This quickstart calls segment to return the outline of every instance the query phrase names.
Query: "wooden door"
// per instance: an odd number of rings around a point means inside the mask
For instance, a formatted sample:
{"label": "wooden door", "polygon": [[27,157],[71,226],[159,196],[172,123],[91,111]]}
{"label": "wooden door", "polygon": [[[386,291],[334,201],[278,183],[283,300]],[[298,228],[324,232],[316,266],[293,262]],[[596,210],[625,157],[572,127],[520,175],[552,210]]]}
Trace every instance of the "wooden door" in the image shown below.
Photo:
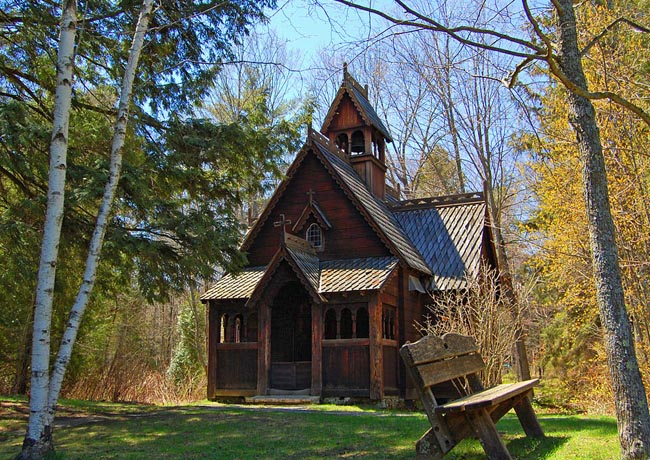
{"label": "wooden door", "polygon": [[299,390],[311,388],[311,306],[309,297],[300,283],[296,282],[285,285],[279,293],[274,302],[271,309],[271,356],[270,387],[274,389],[289,390]]}

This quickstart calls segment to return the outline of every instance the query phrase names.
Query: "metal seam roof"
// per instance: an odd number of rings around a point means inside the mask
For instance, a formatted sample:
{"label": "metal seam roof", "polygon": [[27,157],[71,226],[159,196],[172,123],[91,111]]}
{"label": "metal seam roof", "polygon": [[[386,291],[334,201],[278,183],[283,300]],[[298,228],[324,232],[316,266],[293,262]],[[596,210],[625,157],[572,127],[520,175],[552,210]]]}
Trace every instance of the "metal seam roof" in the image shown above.
{"label": "metal seam roof", "polygon": [[[482,201],[451,206],[409,209],[396,211],[395,214],[402,227],[418,249],[433,272],[432,288],[439,290],[460,288],[465,286],[465,276],[476,274],[480,263],[482,247],[482,238],[485,221],[485,205]],[[435,238],[430,237],[435,234]]]}

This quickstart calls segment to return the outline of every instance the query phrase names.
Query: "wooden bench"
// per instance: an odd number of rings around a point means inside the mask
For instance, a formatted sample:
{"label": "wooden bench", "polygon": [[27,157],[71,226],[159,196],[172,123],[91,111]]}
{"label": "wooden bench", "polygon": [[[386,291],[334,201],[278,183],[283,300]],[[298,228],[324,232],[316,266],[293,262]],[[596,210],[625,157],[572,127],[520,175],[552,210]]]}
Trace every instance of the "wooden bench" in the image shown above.
{"label": "wooden bench", "polygon": [[[508,384],[503,384],[485,390],[477,374],[485,367],[473,337],[449,333],[441,337],[426,336],[414,343],[402,346],[400,353],[428,416],[432,428],[416,443],[417,459],[440,459],[462,440],[471,437],[478,438],[490,460],[511,460],[511,457],[494,424],[513,407],[527,436],[540,437],[544,435],[531,404],[533,387],[538,383],[538,379]],[[444,403],[441,396],[446,393],[447,398],[453,393],[453,397]]]}

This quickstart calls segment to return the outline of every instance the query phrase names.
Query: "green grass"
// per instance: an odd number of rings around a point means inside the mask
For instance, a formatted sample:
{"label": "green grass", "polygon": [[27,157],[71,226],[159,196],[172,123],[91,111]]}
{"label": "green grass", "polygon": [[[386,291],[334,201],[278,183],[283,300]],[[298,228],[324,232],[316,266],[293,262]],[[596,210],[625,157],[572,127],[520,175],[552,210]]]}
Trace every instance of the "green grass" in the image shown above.
{"label": "green grass", "polygon": [[[340,406],[316,406],[316,411],[291,411],[263,408],[241,408],[223,405],[174,407],[163,407],[81,402],[64,402],[58,422],[65,424],[56,428],[54,434],[59,460],[91,459],[279,459],[313,460],[340,459],[414,459],[414,443],[428,427],[424,414],[412,412],[380,411],[351,407],[343,414]],[[560,415],[540,415],[540,421],[547,435],[545,440],[528,439],[523,436],[516,417],[508,414],[498,426],[514,459],[569,459],[610,460],[619,457],[616,424],[613,418]],[[24,430],[26,415],[24,401],[0,397],[0,459],[11,459],[19,450]],[[449,459],[479,460],[485,458],[480,445],[474,441],[464,441],[448,455]]]}

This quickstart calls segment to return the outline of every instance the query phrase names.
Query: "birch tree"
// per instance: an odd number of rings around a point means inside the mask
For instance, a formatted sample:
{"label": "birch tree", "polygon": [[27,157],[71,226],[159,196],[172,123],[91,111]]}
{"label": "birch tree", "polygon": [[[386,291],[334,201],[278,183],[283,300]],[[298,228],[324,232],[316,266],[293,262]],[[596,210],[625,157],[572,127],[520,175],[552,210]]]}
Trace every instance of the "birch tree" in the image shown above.
{"label": "birch tree", "polygon": [[[626,459],[650,459],[650,417],[645,389],[640,374],[634,346],[634,342],[624,298],[614,227],[609,204],[607,177],[598,125],[592,100],[605,100],[629,110],[650,126],[650,115],[637,103],[607,89],[600,91],[591,91],[583,69],[582,60],[591,45],[580,49],[577,37],[578,25],[572,0],[554,0],[547,10],[552,16],[552,28],[548,29],[534,16],[527,1],[523,0],[520,12],[533,34],[533,39],[488,24],[484,27],[468,22],[447,26],[436,20],[433,12],[399,0],[394,4],[402,13],[391,13],[374,8],[371,4],[345,0],[335,1],[383,18],[396,26],[412,29],[419,29],[448,35],[460,43],[490,52],[503,53],[518,59],[509,76],[503,79],[511,87],[531,65],[544,65],[550,75],[566,88],[566,97],[570,109],[568,120],[574,130],[582,165],[582,176],[591,249],[593,271],[610,375],[612,381],[622,455]],[[593,33],[594,44],[621,25],[633,28],[640,33],[649,33],[650,29],[626,17],[620,17],[603,30]],[[496,5],[498,11],[510,19],[508,7]],[[496,14],[493,22],[499,22]]]}
{"label": "birch tree", "polygon": [[52,138],[48,202],[37,285],[32,350],[32,388],[30,398],[30,414],[27,431],[19,459],[40,459],[54,450],[52,435],[53,422],[62,382],[85,308],[94,285],[99,257],[109,215],[121,169],[122,150],[126,133],[134,77],[153,5],[153,0],[144,0],[130,50],[123,81],[112,145],[110,173],[88,254],[84,278],[71,312],[57,358],[50,374],[50,333],[53,295],[63,211],[68,127],[70,111],[76,29],[76,0],[66,0],[63,7],[57,65],[57,95],[54,112],[54,129]]}
{"label": "birch tree", "polygon": [[[64,0],[59,24],[60,32],[57,50],[57,82],[52,140],[50,150],[50,173],[48,189],[48,200],[37,286],[32,347],[32,384],[28,427],[19,459],[42,459],[54,450],[52,430],[56,407],[65,374],[84,313],[95,284],[101,251],[122,170],[122,159],[135,81],[146,35],[154,17],[154,0],[144,0],[139,11],[126,63],[120,81],[120,92],[111,146],[109,172],[89,245],[84,274],[76,299],[71,308],[55,362],[50,367],[50,348],[52,307],[62,221],[64,214],[64,193],[70,112],[73,101],[72,90],[75,65],[75,48],[84,43],[82,33],[76,42],[77,6],[75,0]],[[227,40],[234,40],[237,33],[246,33],[250,19],[262,17],[261,8],[272,6],[272,2],[244,2],[218,2],[214,4],[166,4],[160,8],[162,18],[187,14],[188,28],[194,19],[196,28],[188,29],[190,34],[200,30],[217,39],[217,53],[211,48],[202,49],[197,53],[206,57],[222,54],[227,50]],[[192,78],[185,74],[177,79],[173,77],[173,68],[152,77],[154,82],[160,78],[174,79],[174,83],[168,86],[173,89]],[[115,5],[105,4],[110,13],[99,18],[129,17],[123,9],[112,9]],[[151,70],[152,56],[146,56],[145,71]],[[106,76],[116,69],[106,67],[103,72],[94,72]],[[177,57],[181,53],[160,55],[160,59]],[[156,29],[158,33],[166,29],[159,23]],[[97,24],[89,20],[84,26]],[[27,19],[18,17],[16,23]],[[37,79],[28,76],[33,84]],[[37,94],[28,91],[36,100]],[[120,65],[118,59],[112,64]],[[151,90],[160,90],[153,85]],[[198,83],[192,82],[196,90]],[[197,52],[191,49],[190,54]]]}
{"label": "birch tree", "polygon": [[74,61],[74,51],[76,32],[76,0],[64,1],[60,23],[60,33],[57,63],[57,79],[52,138],[50,148],[50,160],[48,194],[48,201],[39,266],[38,277],[35,299],[31,372],[30,417],[21,455],[17,458],[28,459],[41,458],[53,449],[51,427],[48,421],[49,364],[50,356],[50,334],[55,277],[63,213],[68,136]]}

